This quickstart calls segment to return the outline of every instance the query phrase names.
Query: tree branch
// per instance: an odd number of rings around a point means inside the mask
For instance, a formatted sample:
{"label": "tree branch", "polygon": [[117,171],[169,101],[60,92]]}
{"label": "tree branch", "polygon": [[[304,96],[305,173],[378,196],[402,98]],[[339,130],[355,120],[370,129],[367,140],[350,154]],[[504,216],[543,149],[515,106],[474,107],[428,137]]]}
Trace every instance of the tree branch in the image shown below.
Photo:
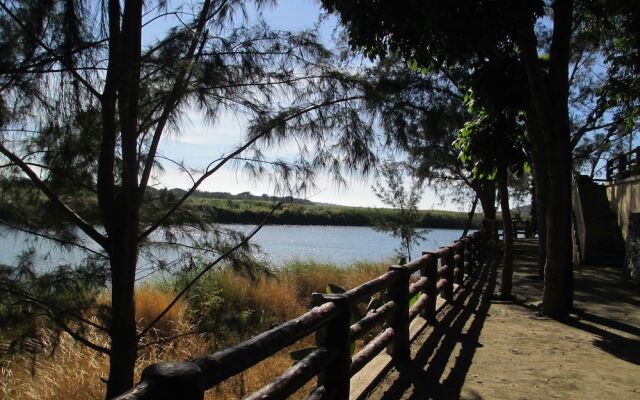
{"label": "tree branch", "polygon": [[77,247],[83,250],[105,259],[108,259],[108,256],[81,244],[72,241],[66,240],[40,232],[19,226],[9,222],[3,219],[0,219],[0,224],[3,224],[20,231],[37,236],[66,245],[69,245]]}
{"label": "tree branch", "polygon": [[161,217],[141,234],[138,239],[140,241],[147,237],[178,209],[197,189],[205,180],[216,172],[229,161],[233,159],[264,136],[266,136],[276,124],[285,123],[308,112],[330,105],[364,98],[363,96],[353,96],[351,97],[327,101],[319,104],[315,104],[286,116],[272,122],[271,126],[263,129],[246,143],[228,155],[222,158],[211,170],[207,170],[185,194]]}
{"label": "tree branch", "polygon": [[[177,105],[179,99],[182,95],[184,91],[184,86],[190,77],[195,62],[200,56],[195,54],[199,47],[201,53],[202,49],[201,37],[208,19],[208,14],[211,4],[210,0],[205,0],[199,15],[192,41],[185,57],[186,65],[175,80],[174,84],[166,101],[165,105],[156,125],[149,150],[147,154],[147,158],[140,180],[138,191],[138,198],[141,202],[146,190],[155,158],[158,146],[168,120]],[[225,1],[220,7],[224,7]]]}
{"label": "tree branch", "polygon": [[48,199],[62,210],[80,229],[102,247],[106,249],[106,238],[102,235],[86,221],[61,200],[37,175],[22,159],[9,150],[0,142],[0,153],[4,154],[7,158],[14,163],[23,171]]}
{"label": "tree branch", "polygon": [[[100,99],[101,95],[85,78],[81,76],[73,66],[68,64],[63,58],[58,57],[52,49],[43,42],[40,38],[33,34],[32,37],[41,47],[55,58],[58,58],[62,65],[69,69],[69,72],[92,94],[97,98]],[[3,1],[0,1],[0,9],[1,7],[26,34],[32,34],[31,30],[28,28],[18,16],[14,14],[12,10],[5,5]]]}
{"label": "tree branch", "polygon": [[201,277],[221,261],[234,252],[239,248],[249,242],[250,239],[257,234],[266,223],[269,218],[275,211],[275,210],[281,206],[283,202],[281,201],[274,205],[268,214],[264,218],[259,225],[255,226],[254,228],[243,240],[220,256],[203,268],[203,270],[199,273],[183,288],[155,319],[137,335],[137,339],[142,338],[154,325],[158,323],[161,319],[177,302]]}
{"label": "tree branch", "polygon": [[48,303],[47,302],[22,291],[12,289],[6,286],[0,286],[0,290],[13,294],[20,297],[29,302],[37,306],[47,313],[51,317],[51,311],[54,310],[64,313],[73,318],[94,328],[104,332],[108,332],[107,328],[101,325],[91,321],[68,310],[65,310]]}

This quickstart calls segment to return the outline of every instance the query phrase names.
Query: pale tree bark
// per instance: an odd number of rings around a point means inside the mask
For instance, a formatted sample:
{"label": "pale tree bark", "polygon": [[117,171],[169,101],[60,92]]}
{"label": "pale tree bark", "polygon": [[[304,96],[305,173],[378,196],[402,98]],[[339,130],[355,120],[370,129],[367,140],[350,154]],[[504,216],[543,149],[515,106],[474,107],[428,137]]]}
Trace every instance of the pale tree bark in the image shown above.
{"label": "pale tree bark", "polygon": [[496,220],[496,211],[495,202],[496,198],[495,185],[495,181],[491,181],[484,179],[478,180],[478,184],[473,188],[476,192],[482,207],[485,219]]}
{"label": "pale tree bark", "polygon": [[472,206],[470,211],[469,211],[467,220],[462,234],[461,237],[467,236],[469,230],[471,226],[476,209],[478,201],[479,199],[477,194],[472,202]]}
{"label": "pale tree bark", "polygon": [[[496,220],[496,208],[495,204],[496,196],[496,184],[495,180],[480,179],[475,189],[482,207],[484,215],[484,219],[494,221]],[[492,240],[497,240],[497,229],[494,229]],[[495,227],[495,222],[493,226]]]}
{"label": "pale tree bark", "polygon": [[508,187],[507,168],[503,165],[499,165],[497,172],[497,177],[502,216],[503,224],[503,240],[504,248],[501,278],[501,284],[500,299],[510,299],[512,296],[513,258],[513,229],[510,208]]}

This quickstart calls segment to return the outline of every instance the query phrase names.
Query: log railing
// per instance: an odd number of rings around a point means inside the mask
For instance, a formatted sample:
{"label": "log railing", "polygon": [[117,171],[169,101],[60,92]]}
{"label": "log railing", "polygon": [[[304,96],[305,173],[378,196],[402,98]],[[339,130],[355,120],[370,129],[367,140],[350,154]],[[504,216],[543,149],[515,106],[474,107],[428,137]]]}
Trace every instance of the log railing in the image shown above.
{"label": "log railing", "polygon": [[[206,390],[247,369],[305,337],[315,332],[318,347],[272,382],[245,399],[280,399],[291,395],[316,376],[319,380],[310,397],[316,399],[349,399],[350,378],[386,348],[396,366],[409,362],[410,350],[409,324],[419,315],[431,322],[435,320],[437,295],[449,301],[453,299],[454,283],[462,284],[465,274],[469,277],[478,265],[482,264],[486,243],[484,231],[478,231],[434,252],[425,252],[421,257],[403,265],[391,266],[388,272],[342,294],[314,294],[315,298],[321,298],[322,304],[300,316],[235,346],[195,360],[180,362],[165,362],[151,365],[143,371],[140,383],[132,390],[118,397],[117,400],[178,399],[189,400],[202,399]],[[381,294],[386,302],[351,325],[351,310],[356,303],[374,295]],[[357,353],[351,356],[351,343],[379,326],[380,332]],[[416,301],[409,307],[412,297]]]}
{"label": "log railing", "polygon": [[620,154],[615,157],[608,160],[606,167],[606,175],[607,181],[612,181],[640,175],[640,147],[638,147],[628,152]]}
{"label": "log railing", "polygon": [[[530,220],[518,221],[520,220],[514,220],[512,223],[512,229],[514,236],[514,238],[518,238],[520,234],[520,236],[526,238],[533,238],[535,233],[532,225]],[[495,230],[497,236],[497,240],[503,240],[504,230],[502,224],[498,224],[494,221],[490,221],[494,223],[493,229]]]}

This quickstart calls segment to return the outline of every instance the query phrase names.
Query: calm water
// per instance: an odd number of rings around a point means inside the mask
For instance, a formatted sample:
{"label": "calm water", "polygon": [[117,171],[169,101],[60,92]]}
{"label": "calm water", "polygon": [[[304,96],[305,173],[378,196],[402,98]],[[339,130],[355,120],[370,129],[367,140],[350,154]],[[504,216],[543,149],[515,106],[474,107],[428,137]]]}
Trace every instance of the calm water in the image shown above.
{"label": "calm water", "polygon": [[[251,241],[260,246],[265,257],[276,266],[292,260],[308,259],[339,264],[348,264],[361,260],[375,261],[394,259],[394,250],[399,247],[399,241],[388,234],[366,227],[303,226],[285,225],[267,225]],[[44,270],[60,264],[77,262],[81,257],[77,251],[61,249],[45,240],[32,241],[26,234],[12,232],[0,227],[0,264],[15,265],[20,254],[29,243],[37,251],[39,269]],[[444,229],[432,229],[422,233],[426,238],[421,245],[412,250],[412,255],[417,255],[424,250],[432,250],[450,243],[459,238],[462,230]],[[155,252],[154,257],[168,261],[176,254],[170,251]],[[246,233],[252,229],[253,225],[224,225]]]}
{"label": "calm water", "polygon": [[[346,264],[361,260],[378,261],[394,257],[394,250],[398,248],[400,244],[399,239],[394,238],[388,234],[366,227],[305,226],[282,225],[266,226],[254,237],[256,244],[260,245],[272,263],[278,264],[295,259],[313,259],[319,261]],[[423,250],[431,250],[450,243],[459,238],[463,231],[454,229],[434,229],[422,231],[426,238],[421,245],[412,250],[412,255],[417,255]],[[247,232],[251,229],[249,225],[233,225],[232,227]]]}

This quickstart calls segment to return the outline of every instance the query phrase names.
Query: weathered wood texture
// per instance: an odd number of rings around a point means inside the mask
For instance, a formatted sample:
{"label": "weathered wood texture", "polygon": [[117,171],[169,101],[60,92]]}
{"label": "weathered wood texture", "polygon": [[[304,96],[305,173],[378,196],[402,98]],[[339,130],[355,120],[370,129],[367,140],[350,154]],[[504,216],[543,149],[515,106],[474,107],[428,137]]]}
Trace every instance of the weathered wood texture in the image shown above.
{"label": "weathered wood texture", "polygon": [[[189,362],[163,362],[147,367],[143,372],[141,381],[135,388],[115,399],[120,400],[180,399],[189,400],[201,400],[206,390],[247,369],[310,334],[316,333],[317,348],[266,386],[246,398],[248,399],[279,399],[288,397],[317,375],[319,383],[309,397],[316,399],[348,399],[350,378],[386,347],[397,365],[409,361],[409,322],[419,315],[432,322],[435,316],[437,294],[449,301],[453,298],[453,282],[462,283],[465,274],[470,277],[477,267],[482,265],[485,252],[486,233],[478,231],[434,252],[426,252],[419,258],[407,264],[390,267],[389,272],[344,293],[320,295],[325,303],[300,316],[231,348]],[[351,325],[351,311],[356,303],[375,295],[388,299],[385,303]],[[383,329],[352,358],[350,350],[352,342],[375,329]],[[411,274],[419,271],[420,279],[410,284]],[[410,308],[410,299],[415,297],[415,301]]]}
{"label": "weathered wood texture", "polygon": [[323,300],[335,304],[337,308],[337,316],[330,323],[325,326],[324,330],[318,337],[318,343],[336,354],[325,370],[320,373],[317,384],[325,387],[326,391],[322,399],[348,400],[350,387],[350,377],[349,373],[351,366],[350,346],[351,342],[350,337],[350,304],[346,295],[342,294],[328,294],[323,296]]}
{"label": "weathered wood texture", "polygon": [[424,264],[420,270],[420,274],[422,277],[427,279],[427,283],[424,287],[422,291],[427,297],[427,301],[425,305],[421,310],[421,316],[429,321],[434,321],[436,309],[436,298],[438,293],[437,284],[438,279],[437,264],[438,260],[434,253],[423,253],[423,257],[428,256],[428,261]]}
{"label": "weathered wood texture", "polygon": [[397,306],[393,300],[384,304],[378,308],[370,312],[360,320],[352,325],[350,329],[351,337],[351,341],[358,339],[367,333],[377,325],[385,322],[385,319]]}
{"label": "weathered wood texture", "polygon": [[297,318],[272,329],[242,343],[209,356],[194,360],[203,372],[205,385],[208,389],[236,374],[245,370],[272,355],[283,348],[291,345],[306,336],[316,331],[321,327],[325,326],[338,316],[337,307],[334,303],[327,303],[317,307]]}
{"label": "weathered wood texture", "polygon": [[387,328],[366,345],[363,349],[354,356],[352,360],[351,367],[350,376],[352,376],[359,371],[370,361],[384,349],[393,341],[395,334],[394,330],[391,328]]}
{"label": "weathered wood texture", "polygon": [[410,301],[409,292],[409,280],[411,273],[405,266],[393,266],[389,269],[397,271],[401,274],[401,277],[389,287],[389,296],[396,304],[396,308],[391,314],[389,320],[389,325],[395,332],[394,338],[388,349],[388,352],[396,364],[403,364],[409,361],[410,354],[409,331],[409,305]]}
{"label": "weathered wood texture", "polygon": [[334,355],[327,349],[322,347],[317,349],[285,371],[281,376],[258,391],[244,398],[246,400],[271,399],[282,399],[286,398],[303,386],[316,375],[327,367]]}

